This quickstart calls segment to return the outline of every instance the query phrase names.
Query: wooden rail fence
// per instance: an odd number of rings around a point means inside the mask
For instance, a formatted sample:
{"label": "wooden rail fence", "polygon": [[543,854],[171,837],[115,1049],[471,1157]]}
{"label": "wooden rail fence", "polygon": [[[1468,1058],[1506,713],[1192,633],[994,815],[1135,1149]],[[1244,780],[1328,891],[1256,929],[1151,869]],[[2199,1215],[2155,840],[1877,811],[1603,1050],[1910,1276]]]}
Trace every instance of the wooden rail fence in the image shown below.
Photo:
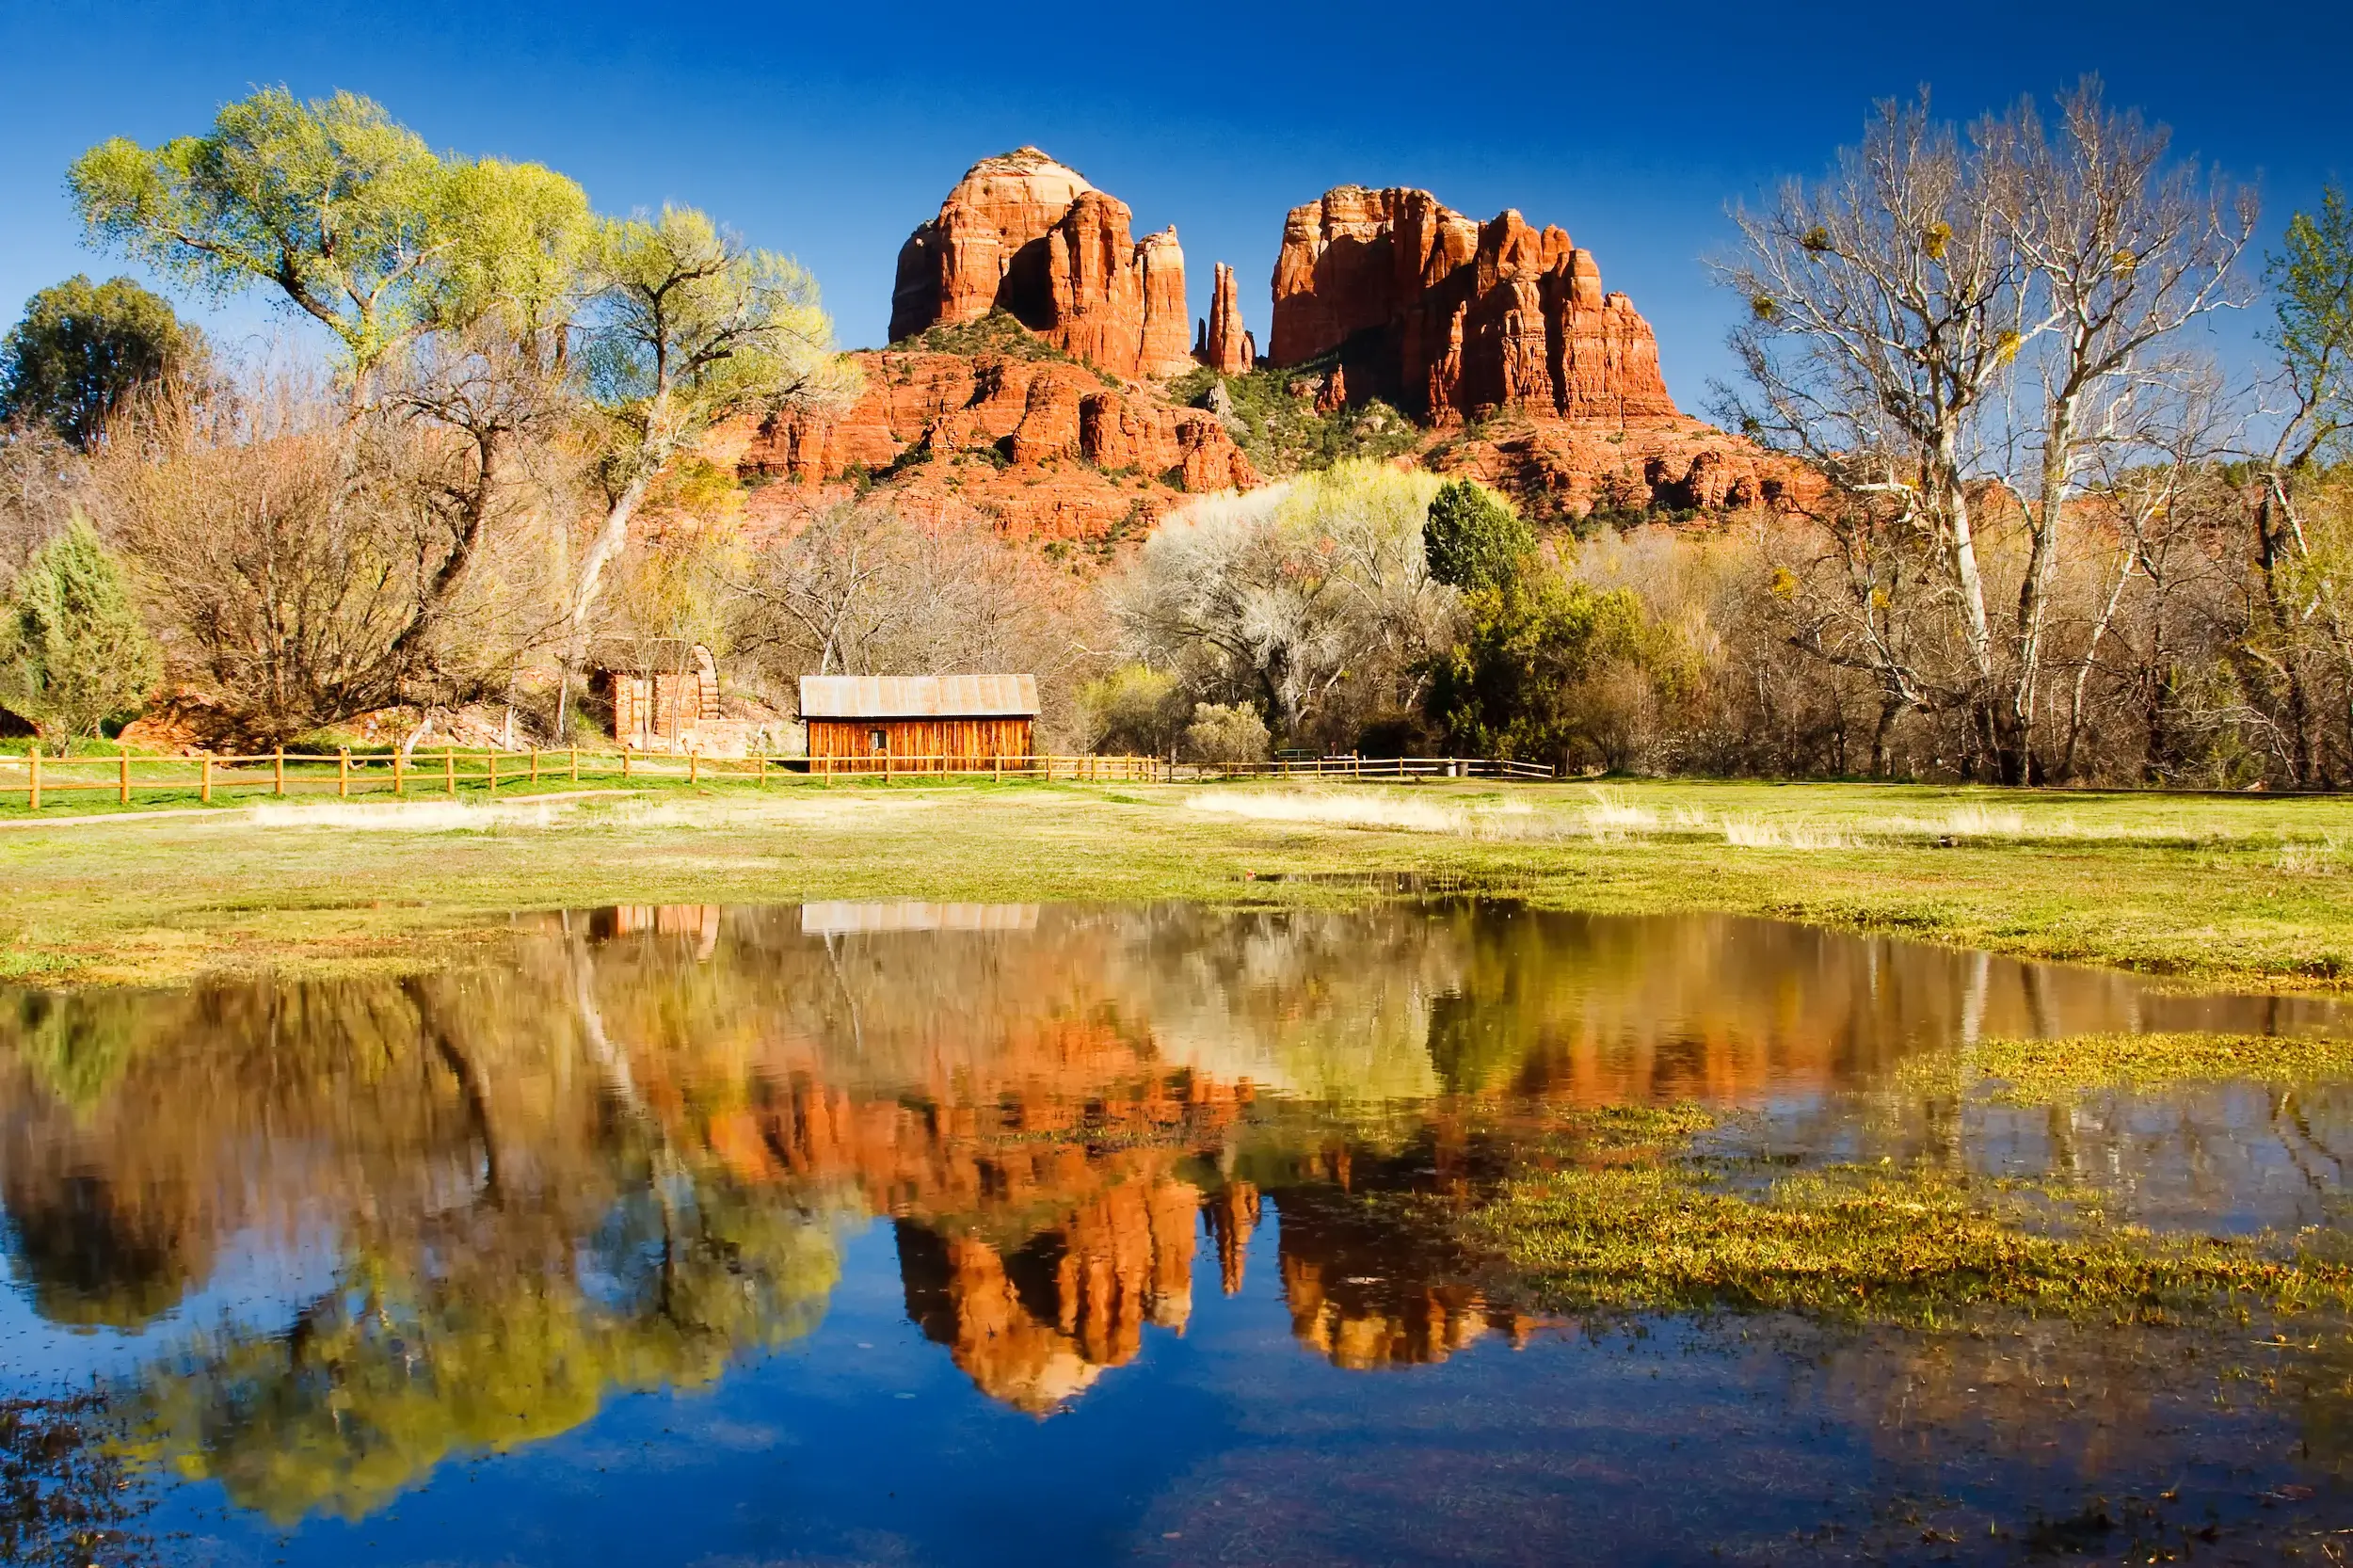
{"label": "wooden rail fence", "polygon": [[1085,782],[1175,782],[1262,778],[1407,780],[1436,778],[1552,780],[1556,771],[1545,765],[1500,759],[1376,759],[1327,757],[1223,764],[1184,762],[1140,756],[1042,755],[989,758],[874,756],[846,759],[759,756],[732,759],[632,751],[602,752],[580,749],[467,750],[448,747],[423,753],[272,753],[238,756],[135,757],[125,748],[114,756],[5,759],[9,771],[0,771],[0,800],[23,796],[34,811],[56,794],[105,791],[128,806],[138,792],[195,793],[203,804],[245,791],[281,798],[291,793],[459,795],[461,788],[481,787],[494,797],[501,787],[592,780],[812,777],[818,781],[952,775]]}

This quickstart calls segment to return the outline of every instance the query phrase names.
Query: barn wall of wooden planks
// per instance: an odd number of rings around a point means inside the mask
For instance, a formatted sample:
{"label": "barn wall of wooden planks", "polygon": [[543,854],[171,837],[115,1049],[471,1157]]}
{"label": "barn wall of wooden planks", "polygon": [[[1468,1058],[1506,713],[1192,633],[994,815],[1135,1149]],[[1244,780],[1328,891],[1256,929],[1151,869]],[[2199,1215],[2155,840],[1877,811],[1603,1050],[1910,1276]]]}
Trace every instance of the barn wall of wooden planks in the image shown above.
{"label": "barn wall of wooden planks", "polygon": [[811,718],[807,722],[808,757],[819,769],[829,761],[854,761],[869,767],[888,758],[896,770],[912,771],[985,765],[999,759],[1025,759],[1032,755],[1034,720],[1026,716],[969,718]]}

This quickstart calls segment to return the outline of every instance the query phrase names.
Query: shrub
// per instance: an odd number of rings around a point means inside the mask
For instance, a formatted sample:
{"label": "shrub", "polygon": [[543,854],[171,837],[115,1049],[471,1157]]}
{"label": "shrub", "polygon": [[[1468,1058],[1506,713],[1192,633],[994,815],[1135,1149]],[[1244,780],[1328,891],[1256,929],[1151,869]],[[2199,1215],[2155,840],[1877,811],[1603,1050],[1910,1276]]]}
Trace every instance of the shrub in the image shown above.
{"label": "shrub", "polygon": [[1254,706],[1247,703],[1229,705],[1197,703],[1185,731],[1185,750],[1197,760],[1214,763],[1237,763],[1261,760],[1268,755],[1270,733]]}
{"label": "shrub", "polygon": [[1081,697],[1096,751],[1159,756],[1168,753],[1184,727],[1186,709],[1175,676],[1139,664],[1125,664],[1083,688]]}

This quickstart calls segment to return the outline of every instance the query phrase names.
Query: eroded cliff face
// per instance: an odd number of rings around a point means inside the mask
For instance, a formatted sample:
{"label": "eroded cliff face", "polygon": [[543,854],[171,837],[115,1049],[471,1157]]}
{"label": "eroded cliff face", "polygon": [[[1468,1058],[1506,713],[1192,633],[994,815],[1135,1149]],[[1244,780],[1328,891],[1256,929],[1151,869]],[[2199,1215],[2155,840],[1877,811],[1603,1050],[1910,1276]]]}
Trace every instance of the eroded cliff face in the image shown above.
{"label": "eroded cliff face", "polygon": [[1188,341],[1183,260],[1174,231],[1132,238],[1128,208],[1033,147],[976,163],[900,252],[889,349],[856,354],[864,389],[848,408],[740,423],[716,436],[704,455],[751,475],[793,481],[755,490],[750,511],[787,526],[793,512],[879,483],[901,504],[1012,535],[1099,547],[1139,537],[1188,495],[1251,488],[1286,471],[1298,451],[1330,452],[1327,440],[1286,441],[1234,417],[1231,391],[1216,387],[1187,408],[1168,396],[1164,378],[1202,366],[1228,377],[1271,369],[1312,423],[1349,419],[1376,398],[1420,423],[1409,453],[1433,471],[1474,474],[1516,496],[1537,520],[1703,514],[1791,500],[1803,476],[1742,440],[1679,413],[1663,382],[1655,334],[1625,296],[1604,292],[1596,261],[1558,228],[1534,228],[1511,210],[1481,224],[1417,189],[1342,186],[1289,212],[1274,279],[1270,352],[1260,362],[1231,267],[1216,265],[1208,312]]}
{"label": "eroded cliff face", "polygon": [[899,254],[889,336],[897,344],[936,327],[975,322],[993,310],[1004,310],[1053,345],[1119,377],[1166,377],[1192,367],[1182,252],[1174,228],[1134,240],[1130,209],[1034,147],[1026,147],[974,165],[945,200],[936,217],[915,230]]}
{"label": "eroded cliff face", "polygon": [[1534,229],[1513,210],[1482,224],[1445,206],[1427,191],[1396,187],[1375,191],[1350,184],[1289,211],[1274,275],[1270,361],[1285,368],[1337,353],[1358,395],[1378,395],[1435,427],[1506,408],[1569,419],[1637,420],[1678,417],[1660,373],[1656,336],[1625,295],[1604,293],[1596,262],[1559,228]]}
{"label": "eroded cliff face", "polygon": [[741,472],[797,481],[767,504],[806,504],[814,492],[854,474],[890,474],[894,488],[928,505],[955,506],[1016,536],[1076,540],[1096,539],[1119,525],[1156,516],[1189,494],[1251,488],[1259,475],[1213,413],[1174,406],[1144,387],[1113,387],[1079,363],[992,354],[886,351],[855,355],[864,376],[863,392],[848,408],[830,413],[796,412],[761,427],[745,423],[726,454]]}

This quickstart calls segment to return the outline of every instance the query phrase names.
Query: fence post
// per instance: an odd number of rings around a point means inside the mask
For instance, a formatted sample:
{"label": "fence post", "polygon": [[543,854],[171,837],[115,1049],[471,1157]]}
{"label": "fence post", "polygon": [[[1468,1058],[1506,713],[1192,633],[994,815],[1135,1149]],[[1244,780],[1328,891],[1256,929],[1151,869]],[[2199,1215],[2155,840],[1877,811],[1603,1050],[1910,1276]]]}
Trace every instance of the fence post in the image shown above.
{"label": "fence post", "polygon": [[444,756],[444,777],[446,792],[450,799],[455,800],[457,794],[457,784],[455,765],[454,745],[445,745]]}
{"label": "fence post", "polygon": [[488,752],[487,764],[487,771],[488,793],[494,798],[498,783],[497,764],[499,754],[495,746]]}
{"label": "fence post", "polygon": [[759,756],[756,761],[756,782],[764,784],[768,764],[768,757],[763,753]]}
{"label": "fence post", "polygon": [[120,760],[120,784],[119,804],[129,805],[131,797],[130,768],[130,756],[127,745],[119,742]]}
{"label": "fence post", "polygon": [[570,782],[577,784],[579,776],[578,769],[578,749],[576,745],[569,749],[569,771]]}
{"label": "fence post", "polygon": [[690,749],[689,756],[690,761],[689,779],[691,785],[698,782],[699,750]]}
{"label": "fence post", "polygon": [[273,792],[275,796],[282,798],[284,792],[284,749],[281,744],[276,749],[274,754]]}
{"label": "fence post", "polygon": [[530,751],[530,781],[536,787],[539,781],[540,752],[536,746]]}
{"label": "fence post", "polygon": [[350,757],[348,747],[339,747],[338,761],[338,799],[348,798]]}
{"label": "fence post", "polygon": [[212,758],[208,755],[201,759],[201,768],[200,796],[200,804],[209,805],[212,800]]}
{"label": "fence post", "polygon": [[36,811],[40,808],[40,742],[37,736],[28,749],[28,758],[30,769],[29,798],[28,809]]}
{"label": "fence post", "polygon": [[625,780],[632,777],[632,752],[628,743],[624,740],[620,745],[622,764],[622,773]]}
{"label": "fence post", "polygon": [[405,764],[406,749],[404,745],[396,744],[392,758],[392,778],[395,796],[399,798],[403,795],[405,788]]}

